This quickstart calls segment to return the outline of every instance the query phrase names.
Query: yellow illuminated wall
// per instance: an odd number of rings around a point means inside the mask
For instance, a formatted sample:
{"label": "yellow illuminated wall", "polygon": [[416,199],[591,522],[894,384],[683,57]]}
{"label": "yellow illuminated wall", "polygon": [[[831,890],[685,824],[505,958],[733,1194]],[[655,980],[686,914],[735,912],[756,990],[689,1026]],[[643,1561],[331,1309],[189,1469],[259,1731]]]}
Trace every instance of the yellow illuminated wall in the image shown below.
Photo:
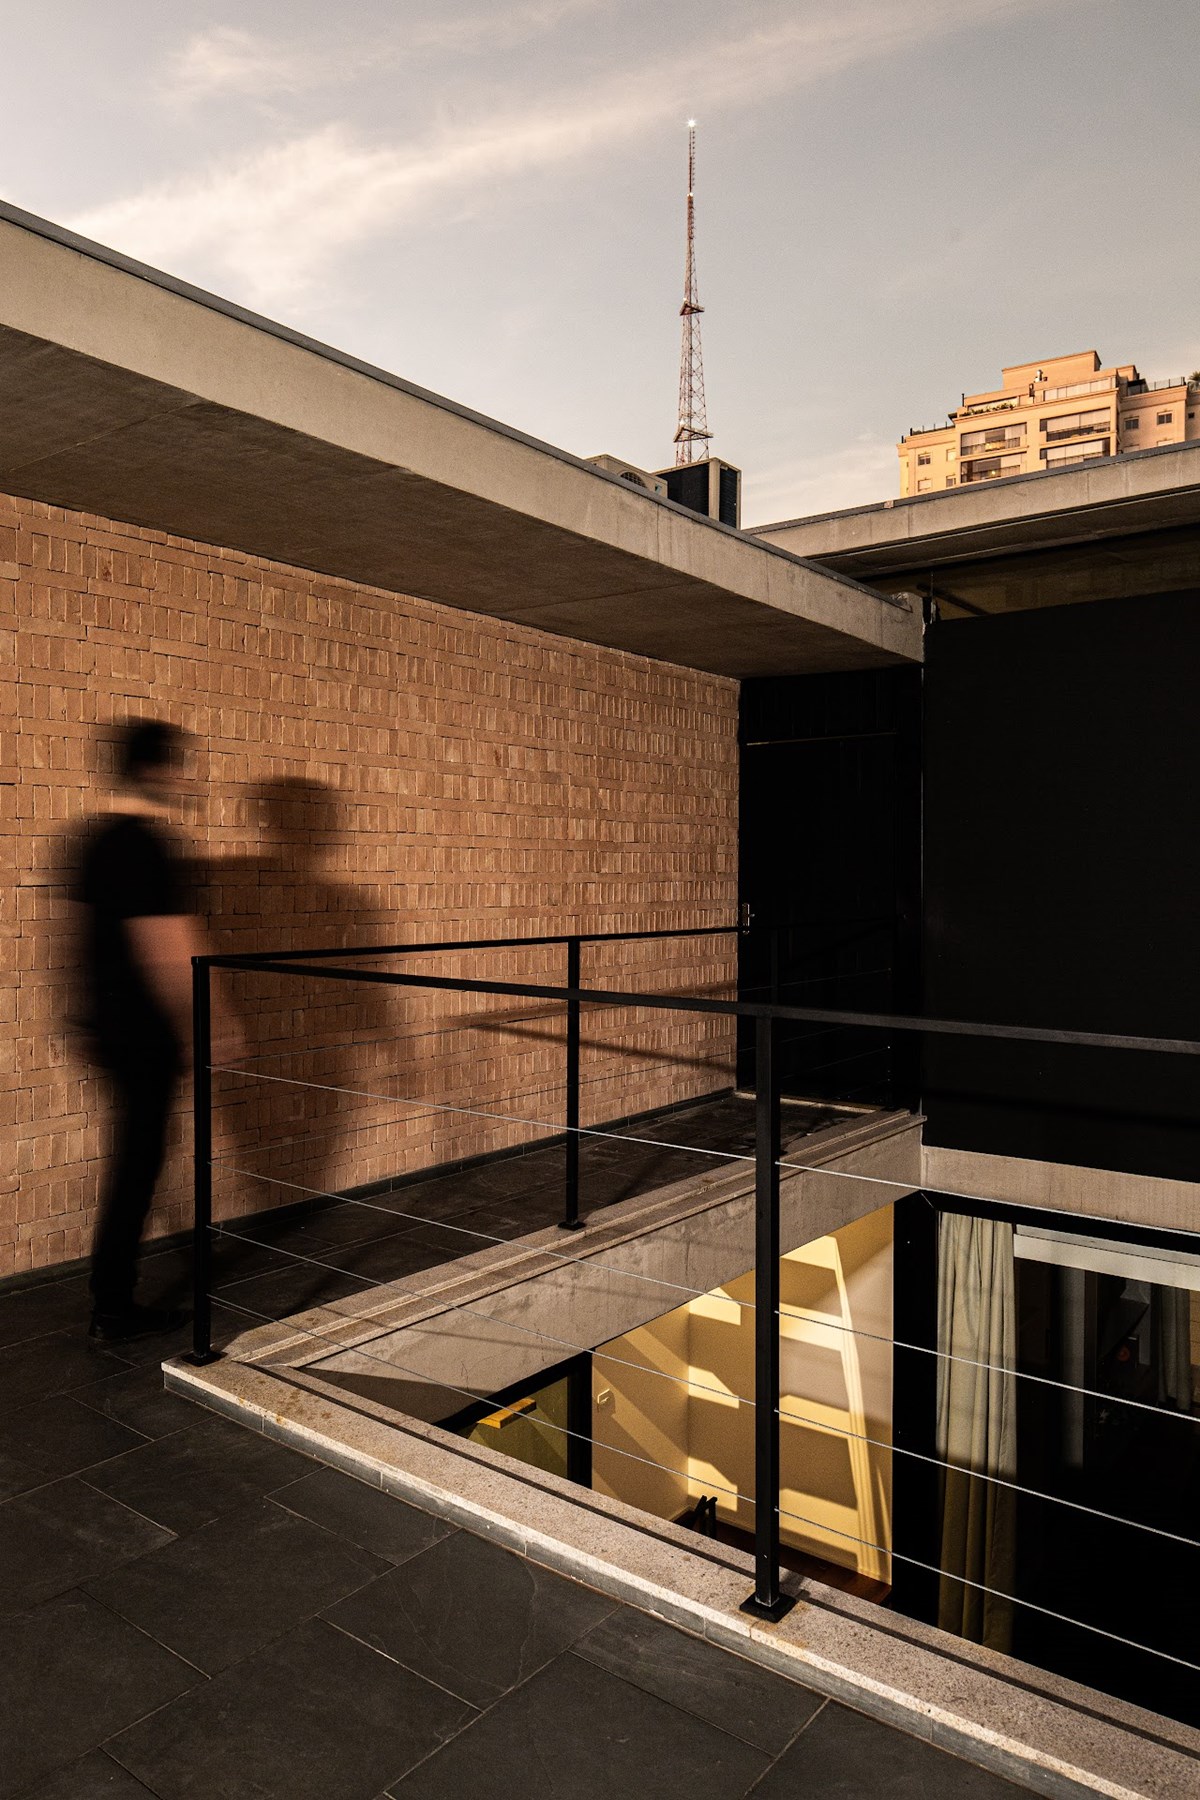
{"label": "yellow illuminated wall", "polygon": [[[890,1501],[892,1210],[888,1207],[785,1255],[781,1265],[781,1534],[787,1543],[877,1580],[890,1581]],[[720,1518],[749,1532],[754,1528],[753,1316],[753,1272],[597,1350],[594,1359],[594,1486],[601,1491],[664,1517],[676,1517],[701,1494],[716,1494]]]}

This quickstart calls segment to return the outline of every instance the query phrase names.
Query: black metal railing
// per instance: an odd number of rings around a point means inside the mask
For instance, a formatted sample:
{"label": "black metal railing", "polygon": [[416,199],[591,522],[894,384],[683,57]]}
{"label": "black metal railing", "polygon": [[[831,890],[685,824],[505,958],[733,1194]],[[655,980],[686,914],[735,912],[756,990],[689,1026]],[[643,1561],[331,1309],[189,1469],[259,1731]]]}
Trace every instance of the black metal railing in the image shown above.
{"label": "black metal railing", "polygon": [[[788,1024],[847,1026],[891,1036],[906,1033],[1097,1050],[1200,1056],[1200,1042],[855,1011],[679,992],[668,993],[582,985],[582,945],[738,935],[738,927],[719,926],[673,930],[414,943],[349,950],[202,956],[193,959],[195,1099],[194,1324],[192,1361],[202,1366],[215,1360],[211,1318],[212,1169],[212,972],[243,971],[328,981],[553,1002],[565,1007],[565,1188],[562,1227],[581,1230],[579,1142],[587,1130],[580,1122],[580,1024],[583,1006],[636,1008],[752,1021],[754,1034],[755,1392],[754,1590],[743,1609],[758,1617],[777,1621],[795,1603],[781,1590],[780,1529],[780,1196],[781,1170],[805,1167],[783,1157],[781,1142],[780,1030]],[[338,966],[340,959],[368,960],[433,952],[532,947],[564,946],[567,964],[567,984],[475,978],[389,969]]]}

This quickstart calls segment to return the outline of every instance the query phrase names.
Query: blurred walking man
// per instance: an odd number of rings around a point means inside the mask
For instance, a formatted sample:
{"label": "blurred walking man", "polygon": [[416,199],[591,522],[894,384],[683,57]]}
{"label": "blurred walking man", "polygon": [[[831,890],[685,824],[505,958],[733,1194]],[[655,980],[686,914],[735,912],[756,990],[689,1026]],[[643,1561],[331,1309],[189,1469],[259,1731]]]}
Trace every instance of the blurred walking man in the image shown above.
{"label": "blurred walking man", "polygon": [[204,949],[184,857],[166,822],[170,805],[181,794],[187,739],[177,727],[157,719],[126,723],[116,740],[118,794],[112,810],[90,822],[79,850],[74,897],[85,909],[83,968],[90,1049],[110,1077],[115,1103],[115,1131],[93,1244],[91,1286],[94,1307],[90,1334],[110,1343],[177,1329],[187,1319],[184,1313],[138,1305],[134,1299],[140,1239],[165,1157],[170,1113],[186,1063],[191,1031],[191,957]]}

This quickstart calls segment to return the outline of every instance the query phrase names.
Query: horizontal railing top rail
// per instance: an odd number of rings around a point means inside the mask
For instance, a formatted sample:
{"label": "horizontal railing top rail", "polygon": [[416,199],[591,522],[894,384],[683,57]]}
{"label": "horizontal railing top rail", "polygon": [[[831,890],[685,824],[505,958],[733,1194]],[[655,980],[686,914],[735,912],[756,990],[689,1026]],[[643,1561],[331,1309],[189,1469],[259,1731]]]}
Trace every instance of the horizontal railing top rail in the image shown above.
{"label": "horizontal railing top rail", "polygon": [[[1095,1032],[796,1005],[778,998],[767,1001],[716,997],[711,993],[583,985],[582,945],[744,935],[745,925],[724,924],[649,930],[450,940],[357,948],[207,955],[193,958],[195,1173],[193,1358],[198,1365],[212,1360],[213,1111],[212,972],[216,970],[565,1003],[563,1087],[563,1230],[581,1230],[579,1145],[585,1136],[610,1135],[581,1123],[581,1013],[584,1006],[645,1009],[753,1020],[754,1155],[695,1145],[697,1154],[754,1165],[754,1392],[741,1397],[755,1408],[753,1495],[737,1494],[755,1507],[755,1587],[744,1608],[755,1617],[778,1620],[793,1602],[781,1587],[781,1518],[792,1517],[781,1505],[781,1320],[789,1314],[781,1295],[780,1175],[812,1167],[784,1154],[781,1117],[785,1021],[901,1033],[1025,1042],[1034,1045],[1198,1056],[1200,1040]],[[358,965],[365,959],[551,946],[565,948],[565,983],[493,979]],[[544,1116],[519,1120],[490,1108],[446,1106],[447,1110],[558,1132],[559,1127]],[[978,1584],[889,1546],[870,1544],[871,1549],[955,1580]],[[818,1163],[823,1172],[912,1191],[908,1182],[857,1170],[830,1170]],[[472,1010],[467,1022],[478,1027],[507,1026],[506,1008],[499,1017]],[[655,1281],[665,1290],[690,1291],[643,1271],[624,1271],[634,1279]],[[1181,1662],[1172,1652],[1118,1638],[1133,1648]],[[348,1270],[337,1271],[372,1287],[389,1285]],[[461,1222],[448,1225],[472,1238],[488,1237]],[[317,1083],[323,1094],[365,1091]],[[1048,1609],[1002,1592],[1002,1601]],[[411,1103],[382,1091],[365,1097]],[[327,1184],[302,1188],[309,1196],[325,1192]],[[479,1403],[488,1398],[464,1389],[460,1392]]]}
{"label": "horizontal railing top rail", "polygon": [[270,952],[243,952],[204,958],[212,967],[257,966],[265,960],[301,962],[313,958],[375,957],[451,951],[567,945],[573,943],[617,942],[743,934],[747,928],[737,924],[609,932],[568,932],[557,934],[407,942],[399,944]]}
{"label": "horizontal railing top rail", "polygon": [[[611,1006],[634,1006],[764,1020],[781,1020],[1075,1047],[1200,1056],[1200,1040],[1089,1032],[919,1016],[797,1006],[784,1002],[727,1000],[698,995],[472,978],[396,971],[335,968],[306,962],[299,971],[295,962],[270,957],[209,955],[192,959],[196,969],[252,969],[259,973],[305,974],[316,978]],[[517,940],[521,943],[570,943],[579,939]],[[475,948],[472,944],[442,945],[442,948]]]}

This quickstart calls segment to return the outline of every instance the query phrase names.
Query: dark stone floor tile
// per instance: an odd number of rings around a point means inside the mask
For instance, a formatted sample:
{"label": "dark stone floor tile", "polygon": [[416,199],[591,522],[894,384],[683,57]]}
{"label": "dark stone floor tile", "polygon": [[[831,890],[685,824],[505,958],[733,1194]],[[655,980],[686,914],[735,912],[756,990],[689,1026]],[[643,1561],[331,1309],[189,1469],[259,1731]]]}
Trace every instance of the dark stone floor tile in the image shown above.
{"label": "dark stone floor tile", "polygon": [[476,1241],[461,1231],[438,1225],[412,1226],[366,1243],[342,1246],[325,1253],[328,1259],[341,1269],[360,1278],[356,1285],[360,1290],[368,1282],[388,1282],[438,1266],[480,1247]]}
{"label": "dark stone floor tile", "polygon": [[[79,1759],[113,1733],[181,1695],[203,1678],[197,1672],[80,1592],[67,1593],[5,1623],[3,1653],[0,1657],[0,1800],[25,1793],[29,1786]],[[46,1797],[59,1794],[80,1800],[94,1792],[127,1800],[121,1788],[71,1788],[63,1775],[57,1787],[47,1784]]]}
{"label": "dark stone floor tile", "polygon": [[384,1209],[394,1218],[393,1230],[421,1223],[440,1223],[477,1204],[487,1196],[466,1191],[454,1178],[446,1177],[419,1184],[405,1185],[370,1195],[372,1206]]}
{"label": "dark stone floor tile", "polygon": [[[161,1332],[116,1346],[117,1352],[125,1362],[134,1367],[160,1370],[163,1361],[191,1353],[193,1346],[190,1300],[188,1295],[188,1303],[179,1309],[187,1315],[186,1322],[171,1332]],[[160,1298],[156,1296],[154,1304],[158,1304]],[[235,1326],[233,1335],[241,1328]],[[214,1318],[214,1324],[223,1323]]]}
{"label": "dark stone floor tile", "polygon": [[773,1756],[779,1754],[824,1703],[820,1694],[632,1609],[621,1607],[574,1645],[576,1653],[680,1709],[707,1720]]}
{"label": "dark stone floor tile", "polygon": [[265,1322],[288,1318],[297,1312],[362,1293],[365,1284],[335,1266],[319,1267],[312,1264],[287,1261],[284,1266],[261,1275],[231,1282],[214,1292],[213,1321],[229,1324],[238,1332],[249,1330]]}
{"label": "dark stone floor tile", "polygon": [[128,1369],[74,1392],[72,1396],[78,1403],[130,1429],[144,1438],[156,1439],[196,1425],[210,1416],[202,1407],[166,1390],[161,1369],[154,1365]]}
{"label": "dark stone floor tile", "polygon": [[97,1749],[81,1759],[61,1769],[21,1795],[19,1800],[155,1800],[148,1790],[101,1749]]}
{"label": "dark stone floor tile", "polygon": [[[111,1734],[179,1696],[203,1679],[197,1672],[81,1593],[67,1593],[4,1623],[4,1653],[0,1658],[0,1796],[5,1800],[80,1758]],[[78,1800],[93,1789],[62,1786],[48,1788]],[[112,1787],[113,1800],[125,1800],[120,1787]]]}
{"label": "dark stone floor tile", "polygon": [[[233,1281],[287,1267],[287,1260],[281,1251],[272,1245],[249,1241],[241,1231],[239,1220],[234,1220],[214,1231],[211,1248],[211,1270],[214,1286],[221,1287]],[[188,1288],[192,1279],[192,1252],[186,1251]]]}
{"label": "dark stone floor tile", "polygon": [[320,1468],[270,1495],[277,1504],[317,1524],[392,1564],[401,1564],[453,1533],[455,1528],[445,1520],[423,1512],[401,1500],[330,1468]]}
{"label": "dark stone floor tile", "polygon": [[0,1450],[0,1503],[44,1484],[45,1479],[33,1466]]}
{"label": "dark stone floor tile", "polygon": [[276,1252],[319,1256],[329,1249],[390,1234],[398,1228],[393,1212],[373,1201],[367,1202],[346,1201],[317,1209],[304,1215],[278,1218],[260,1217],[241,1227],[260,1244],[274,1248]]}
{"label": "dark stone floor tile", "polygon": [[265,1500],[226,1516],[85,1586],[85,1591],[155,1639],[211,1675],[259,1649],[387,1570],[386,1562]]}
{"label": "dark stone floor tile", "polygon": [[167,1543],[171,1533],[73,1476],[5,1501],[0,1508],[0,1614],[17,1612]]}
{"label": "dark stone floor tile", "polygon": [[250,1429],[219,1418],[206,1416],[188,1429],[141,1446],[89,1472],[88,1480],[97,1488],[173,1532],[184,1533],[242,1507],[308,1471],[312,1465],[306,1458]]}
{"label": "dark stone floor tile", "polygon": [[[234,1220],[227,1231],[216,1227],[211,1244],[211,1272],[214,1286],[220,1286],[232,1280],[248,1278],[286,1265],[286,1259],[275,1249],[266,1244],[247,1240],[240,1221]],[[180,1305],[192,1303],[193,1255],[189,1245],[145,1255],[142,1262],[139,1298],[147,1303]]]}
{"label": "dark stone floor tile", "polygon": [[330,1609],[325,1617],[346,1631],[477,1706],[488,1705],[568,1646],[613,1609],[613,1601],[467,1533],[457,1533]]}
{"label": "dark stone floor tile", "polygon": [[320,1621],[312,1621],[107,1742],[107,1750],[162,1800],[371,1800],[461,1727],[473,1715],[460,1701]]}
{"label": "dark stone floor tile", "polygon": [[36,1337],[86,1324],[90,1309],[86,1276],[79,1275],[61,1281],[0,1290],[0,1346],[8,1346]]}
{"label": "dark stone floor tile", "polygon": [[1015,1800],[1027,1790],[878,1721],[831,1701],[773,1766],[755,1792],[755,1800],[792,1800],[796,1794],[820,1794],[826,1800]]}
{"label": "dark stone floor tile", "polygon": [[11,1345],[0,1351],[0,1414],[15,1412],[50,1394],[65,1392],[100,1380],[130,1365],[129,1359],[89,1342],[85,1334],[88,1314],[81,1316],[77,1332],[61,1331]]}
{"label": "dark stone floor tile", "polygon": [[574,1655],[564,1655],[507,1696],[390,1791],[396,1800],[546,1800],[694,1800],[740,1800],[768,1764],[765,1754]]}
{"label": "dark stone floor tile", "polygon": [[71,1395],[55,1395],[0,1418],[0,1462],[7,1456],[18,1459],[35,1471],[41,1482],[80,1472],[147,1441],[143,1435],[80,1403]]}
{"label": "dark stone floor tile", "polygon": [[370,1197],[373,1205],[385,1207],[399,1215],[410,1215],[415,1219],[437,1221],[456,1217],[458,1213],[494,1198],[501,1198],[511,1190],[505,1177],[496,1173],[503,1165],[497,1165],[434,1177],[424,1181],[404,1184]]}
{"label": "dark stone floor tile", "polygon": [[[509,1242],[559,1224],[564,1214],[564,1196],[557,1192],[543,1193],[535,1195],[486,1203],[458,1216],[454,1222],[456,1226],[480,1235],[469,1243],[472,1250],[487,1249],[494,1240]],[[585,1216],[590,1207],[581,1195],[581,1211]]]}

